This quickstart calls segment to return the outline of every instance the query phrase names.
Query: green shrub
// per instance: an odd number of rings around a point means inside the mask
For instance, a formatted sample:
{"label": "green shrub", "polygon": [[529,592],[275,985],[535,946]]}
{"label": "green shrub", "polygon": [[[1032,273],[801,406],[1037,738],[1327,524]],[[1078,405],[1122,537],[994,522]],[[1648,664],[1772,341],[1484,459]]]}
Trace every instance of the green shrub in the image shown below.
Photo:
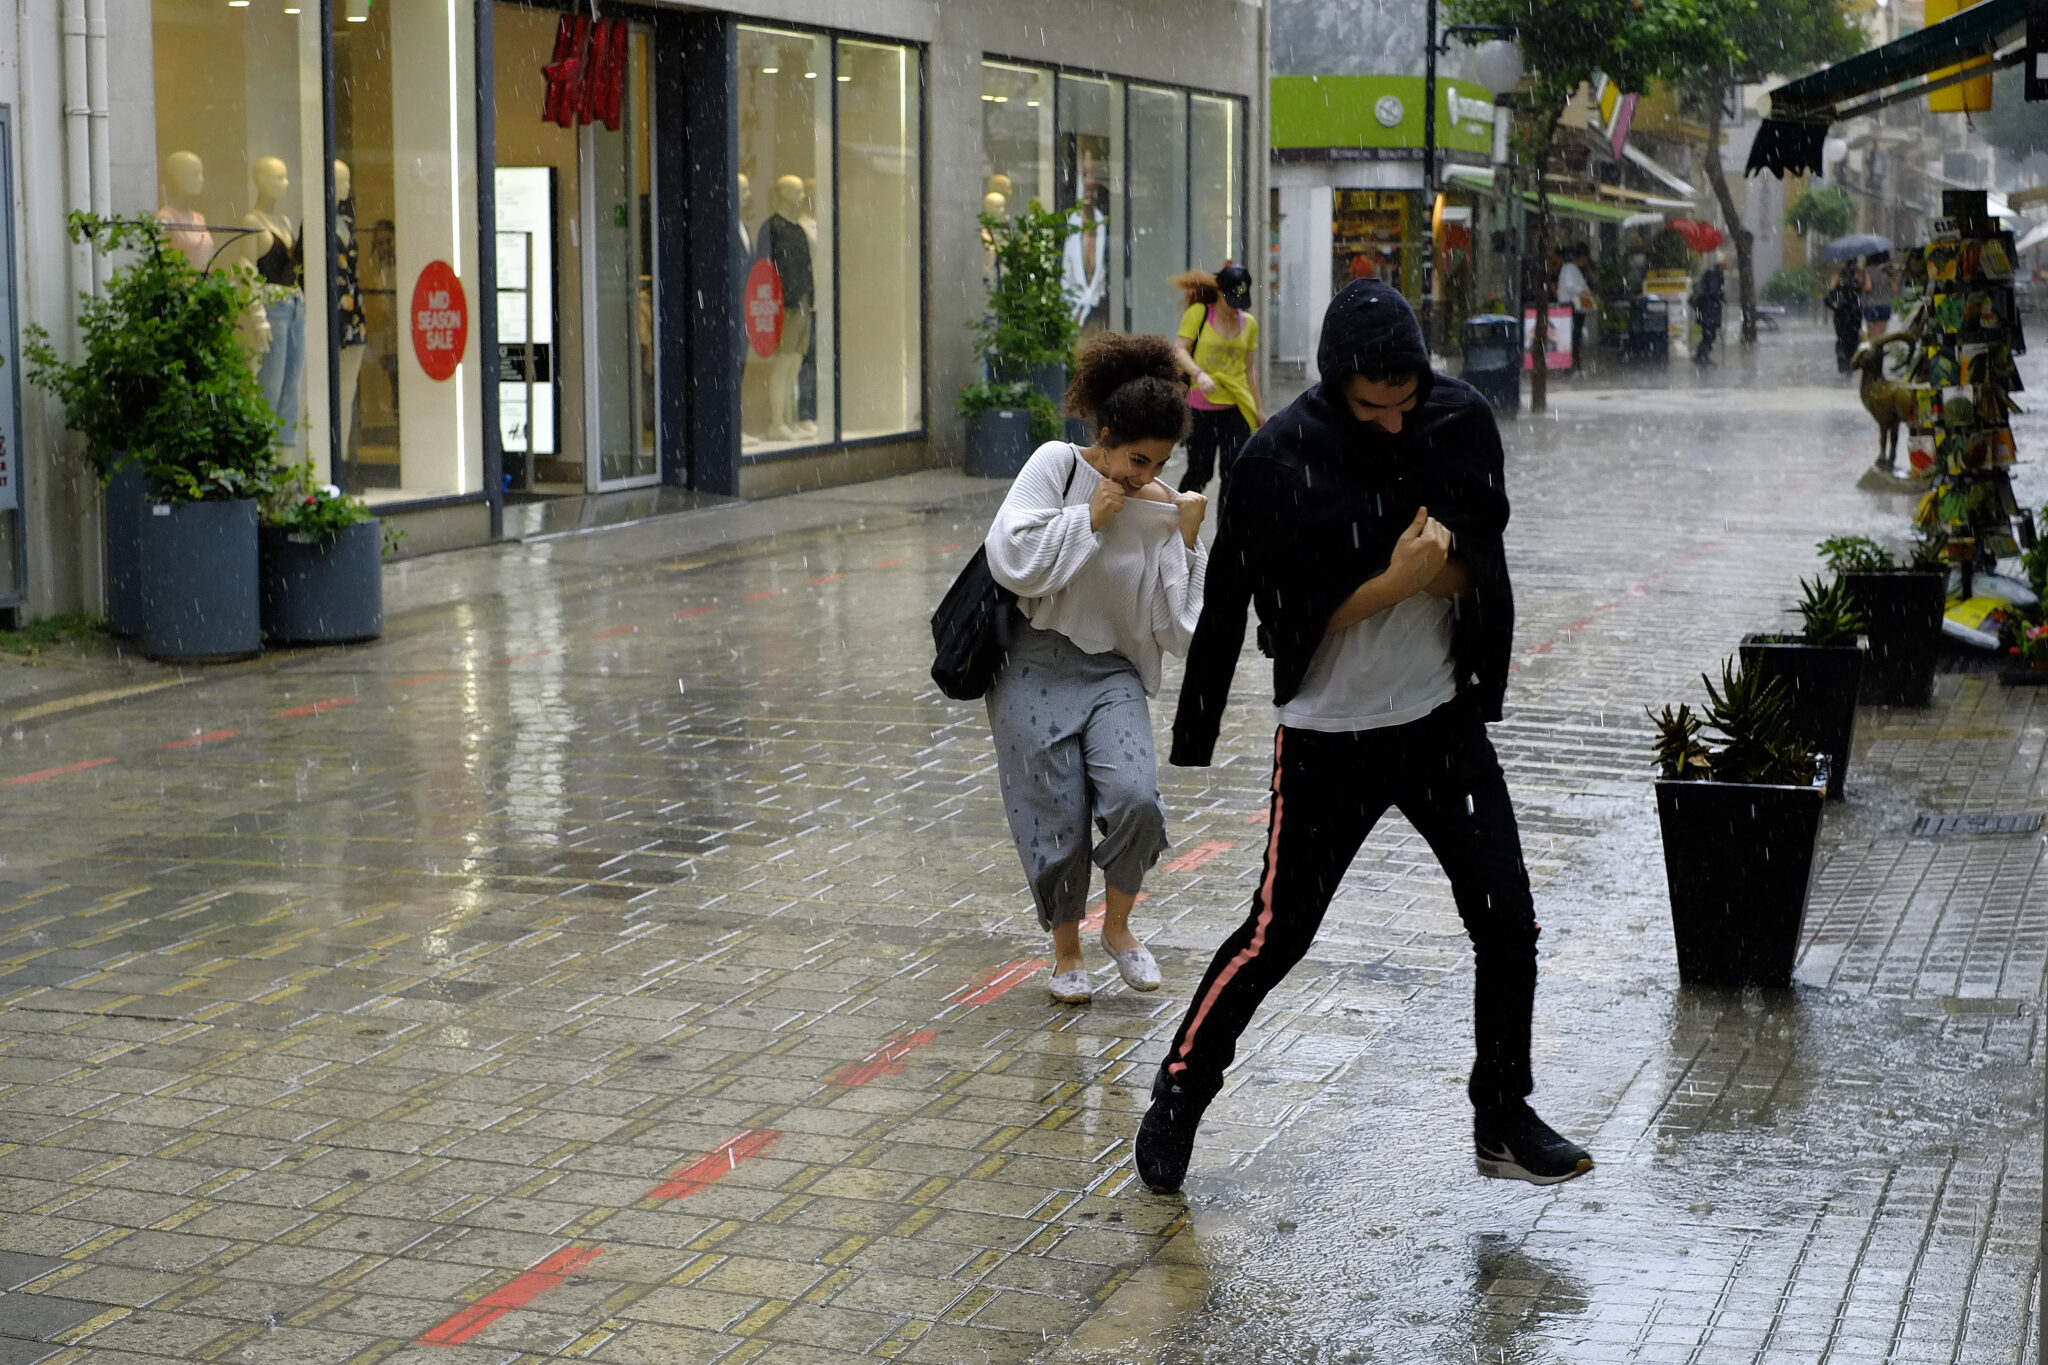
{"label": "green shrub", "polygon": [[1821,294],[1820,277],[1811,263],[1777,271],[1763,288],[1764,301],[1781,306],[1794,306],[1809,303]]}

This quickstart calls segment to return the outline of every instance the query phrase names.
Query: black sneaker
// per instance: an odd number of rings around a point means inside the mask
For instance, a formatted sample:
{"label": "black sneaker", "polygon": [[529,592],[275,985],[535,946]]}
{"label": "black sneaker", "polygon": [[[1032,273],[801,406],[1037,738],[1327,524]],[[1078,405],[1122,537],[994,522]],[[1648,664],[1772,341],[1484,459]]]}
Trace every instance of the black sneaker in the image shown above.
{"label": "black sneaker", "polygon": [[1143,1182],[1156,1193],[1169,1194],[1180,1190],[1189,1164],[1196,1133],[1207,1102],[1184,1092],[1179,1086],[1168,1086],[1157,1092],[1141,1123],[1134,1145],[1134,1163]]}
{"label": "black sneaker", "polygon": [[1474,1131],[1477,1171],[1484,1177],[1522,1180],[1539,1185],[1557,1184],[1591,1170],[1594,1164],[1587,1151],[1552,1130],[1525,1102],[1516,1101],[1511,1107],[1475,1113]]}

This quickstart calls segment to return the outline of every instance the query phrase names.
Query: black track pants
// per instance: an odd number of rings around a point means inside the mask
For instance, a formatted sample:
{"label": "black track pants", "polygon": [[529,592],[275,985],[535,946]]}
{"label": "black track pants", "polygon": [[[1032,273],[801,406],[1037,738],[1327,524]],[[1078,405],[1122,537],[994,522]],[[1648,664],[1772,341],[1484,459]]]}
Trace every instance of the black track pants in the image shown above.
{"label": "black track pants", "polygon": [[1367,835],[1389,807],[1398,808],[1432,848],[1447,875],[1476,954],[1475,1023],[1477,1054],[1467,1092],[1481,1108],[1531,1093],[1530,1044],[1538,930],[1517,828],[1502,772],[1477,711],[1461,698],[1412,723],[1383,729],[1334,734],[1282,727],[1276,735],[1269,831],[1262,878],[1247,920],[1218,948],[1162,1065],[1161,1081],[1205,1097],[1219,1090],[1239,1038],[1262,1000],[1308,950],[1336,888]]}
{"label": "black track pants", "polygon": [[1188,466],[1177,491],[1198,492],[1203,490],[1216,472],[1220,460],[1223,486],[1218,495],[1226,491],[1235,461],[1251,434],[1248,423],[1240,411],[1233,407],[1221,409],[1193,409],[1189,436],[1187,440]]}

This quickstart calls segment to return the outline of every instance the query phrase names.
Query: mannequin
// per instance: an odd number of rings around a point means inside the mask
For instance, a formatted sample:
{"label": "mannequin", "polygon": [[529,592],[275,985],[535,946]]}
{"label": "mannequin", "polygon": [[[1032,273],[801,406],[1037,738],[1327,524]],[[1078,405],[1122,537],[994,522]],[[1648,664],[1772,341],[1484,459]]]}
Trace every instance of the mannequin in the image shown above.
{"label": "mannequin", "polygon": [[1106,195],[1098,193],[1069,212],[1069,221],[1074,230],[1067,238],[1063,247],[1062,290],[1076,323],[1086,331],[1099,331],[1103,327],[1107,293],[1108,239],[1107,215],[1103,206]]}
{"label": "mannequin", "polygon": [[[808,438],[816,435],[818,365],[817,360],[818,328],[812,327],[798,378],[797,425],[799,435]],[[803,182],[803,202],[796,220],[806,233],[814,260],[818,259],[819,231],[815,213],[817,180],[807,177]]]}
{"label": "mannequin", "polygon": [[985,186],[986,194],[1000,194],[1006,202],[1014,195],[1014,187],[1010,176],[1004,173],[997,172],[990,175]]}
{"label": "mannequin", "polygon": [[810,347],[815,287],[810,240],[800,224],[805,192],[802,179],[794,174],[778,177],[773,190],[774,213],[760,227],[756,256],[771,261],[781,279],[784,307],[783,326],[778,350],[768,361],[769,436],[776,440],[795,440],[802,434],[798,426],[798,387],[805,356]]}
{"label": "mannequin", "polygon": [[[983,251],[983,266],[982,275],[984,287],[992,290],[996,283],[996,243],[992,231],[986,227],[982,227],[980,234]],[[985,194],[981,210],[985,216],[1007,218],[1007,200],[1001,192],[991,190]]]}
{"label": "mannequin", "polygon": [[347,162],[337,159],[333,164],[336,209],[333,231],[332,255],[337,305],[340,445],[334,456],[336,463],[353,459],[352,449],[361,372],[367,347],[366,319],[360,295],[358,243],[356,237],[356,209],[352,191],[352,172]]}
{"label": "mannequin", "polygon": [[294,291],[288,296],[267,304],[272,341],[258,370],[259,384],[282,425],[280,440],[287,462],[297,445],[304,352],[303,246],[288,218],[281,213],[280,204],[290,187],[287,165],[278,157],[259,157],[250,168],[256,191],[253,206],[241,219],[242,226],[253,230],[242,238],[241,260],[270,286]]}
{"label": "mannequin", "polygon": [[158,219],[168,227],[168,242],[199,269],[206,269],[214,249],[213,239],[198,205],[204,186],[203,164],[196,154],[183,150],[173,152],[163,161],[164,201],[157,214]]}

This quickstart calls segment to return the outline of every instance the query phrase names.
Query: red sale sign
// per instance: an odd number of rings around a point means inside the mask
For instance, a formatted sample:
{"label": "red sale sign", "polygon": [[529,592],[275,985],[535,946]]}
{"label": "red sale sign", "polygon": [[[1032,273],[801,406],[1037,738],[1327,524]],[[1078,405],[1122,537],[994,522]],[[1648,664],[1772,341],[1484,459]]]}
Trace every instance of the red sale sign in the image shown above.
{"label": "red sale sign", "polygon": [[452,378],[465,353],[469,321],[465,294],[460,279],[447,262],[436,260],[424,267],[413,291],[410,316],[415,355],[426,376],[439,382]]}
{"label": "red sale sign", "polygon": [[780,343],[784,319],[784,293],[779,273],[768,258],[755,261],[747,279],[744,294],[744,322],[751,346],[757,356],[767,358],[775,353]]}

